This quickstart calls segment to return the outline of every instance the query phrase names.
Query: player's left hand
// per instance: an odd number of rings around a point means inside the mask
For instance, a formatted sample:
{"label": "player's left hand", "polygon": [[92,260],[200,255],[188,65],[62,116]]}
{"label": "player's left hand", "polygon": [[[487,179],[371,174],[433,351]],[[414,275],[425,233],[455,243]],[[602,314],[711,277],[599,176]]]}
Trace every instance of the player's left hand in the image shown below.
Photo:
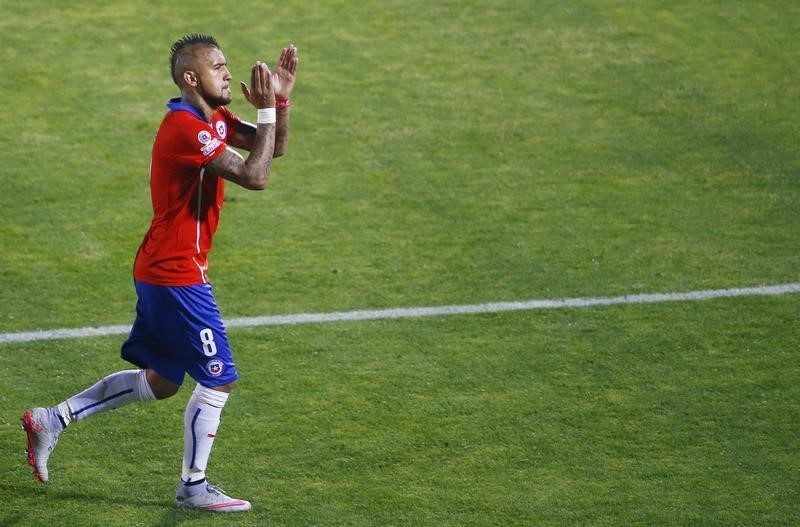
{"label": "player's left hand", "polygon": [[272,73],[271,83],[275,94],[276,99],[289,99],[293,90],[295,81],[297,67],[299,60],[296,47],[292,44],[290,44],[282,50],[280,56]]}

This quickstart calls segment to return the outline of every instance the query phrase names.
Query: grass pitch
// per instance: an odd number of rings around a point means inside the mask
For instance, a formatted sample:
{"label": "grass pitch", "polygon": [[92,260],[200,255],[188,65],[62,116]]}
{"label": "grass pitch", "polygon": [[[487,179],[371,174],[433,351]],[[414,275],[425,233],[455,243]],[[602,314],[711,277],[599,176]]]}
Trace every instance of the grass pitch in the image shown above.
{"label": "grass pitch", "polygon": [[[277,162],[266,194],[230,188],[209,270],[225,317],[677,291],[797,282],[800,191],[796,142],[800,122],[795,2],[767,2],[420,2],[408,2],[219,3],[97,2],[69,6],[54,2],[1,3],[0,31],[8,67],[0,82],[6,101],[0,213],[0,332],[123,324],[133,321],[132,258],[150,219],[147,178],[150,146],[168,99],[176,94],[167,65],[169,44],[187,32],[208,32],[218,37],[237,81],[256,59],[273,63],[281,46],[293,41],[301,55],[288,155]],[[182,410],[190,389],[161,404],[130,407],[77,424],[64,435],[51,461],[52,482],[37,486],[25,464],[18,418],[27,405],[53,404],[124,365],[118,358],[119,337],[0,345],[1,525],[475,525],[784,525],[800,523],[799,296],[776,297],[231,330],[231,338],[242,379],[226,410],[208,472],[217,484],[254,502],[253,512],[231,518],[177,511],[172,498],[180,467]],[[246,119],[252,111],[239,96],[230,107]]]}

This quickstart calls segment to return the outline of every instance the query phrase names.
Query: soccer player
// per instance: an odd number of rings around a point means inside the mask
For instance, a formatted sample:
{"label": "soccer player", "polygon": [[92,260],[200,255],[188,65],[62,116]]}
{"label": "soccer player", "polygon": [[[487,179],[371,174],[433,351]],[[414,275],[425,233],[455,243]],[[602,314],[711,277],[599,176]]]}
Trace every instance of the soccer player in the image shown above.
{"label": "soccer player", "polygon": [[[26,410],[21,420],[27,434],[28,460],[38,481],[48,481],[47,461],[61,433],[72,424],[93,415],[133,403],[167,398],[177,393],[187,372],[197,384],[184,412],[184,447],[182,471],[176,494],[177,506],[225,512],[246,511],[252,507],[248,501],[232,498],[206,481],[206,468],[223,409],[238,377],[226,332],[209,280],[207,258],[218,222],[224,194],[224,179],[253,190],[263,190],[267,184],[273,159],[285,153],[288,135],[290,96],[294,87],[299,54],[292,44],[283,49],[273,72],[261,61],[252,66],[250,84],[240,83],[244,98],[257,109],[256,125],[241,120],[225,107],[232,101],[231,75],[225,57],[213,36],[191,34],[177,41],[171,48],[171,74],[182,96],[171,100],[153,144],[150,174],[153,219],[135,258],[134,281],[138,297],[134,324],[121,349],[121,357],[139,368],[111,374],[92,386],[52,407]],[[250,152],[246,159],[230,146]]]}

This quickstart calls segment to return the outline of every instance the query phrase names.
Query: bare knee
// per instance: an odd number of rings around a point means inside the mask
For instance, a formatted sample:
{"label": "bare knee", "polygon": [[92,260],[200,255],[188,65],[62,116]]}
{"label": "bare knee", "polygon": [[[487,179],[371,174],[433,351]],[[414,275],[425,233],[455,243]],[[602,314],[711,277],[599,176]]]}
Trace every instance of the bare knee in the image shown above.
{"label": "bare knee", "polygon": [[152,391],[157,399],[165,399],[174,395],[178,392],[180,385],[174,383],[160,375],[151,369],[146,369],[146,377]]}
{"label": "bare knee", "polygon": [[236,383],[235,384],[235,381],[228,384],[212,387],[210,389],[226,393],[231,393]]}

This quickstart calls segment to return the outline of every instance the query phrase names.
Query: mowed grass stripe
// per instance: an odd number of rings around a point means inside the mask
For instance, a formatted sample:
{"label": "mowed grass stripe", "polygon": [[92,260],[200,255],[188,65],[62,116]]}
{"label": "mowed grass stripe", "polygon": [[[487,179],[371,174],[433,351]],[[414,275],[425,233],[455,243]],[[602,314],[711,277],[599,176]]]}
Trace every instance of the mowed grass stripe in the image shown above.
{"label": "mowed grass stripe", "polygon": [[[626,295],[607,297],[588,297],[502,302],[465,305],[450,305],[431,307],[392,308],[388,309],[322,313],[306,313],[283,315],[233,318],[226,322],[227,327],[251,327],[355,321],[469,314],[477,314],[528,310],[593,307],[598,306],[686,301],[751,296],[769,296],[800,293],[800,283],[787,283],[778,285],[693,291],[678,293],[661,293]],[[130,328],[129,324],[97,327],[71,328],[0,334],[0,343],[17,343],[128,334]]]}

